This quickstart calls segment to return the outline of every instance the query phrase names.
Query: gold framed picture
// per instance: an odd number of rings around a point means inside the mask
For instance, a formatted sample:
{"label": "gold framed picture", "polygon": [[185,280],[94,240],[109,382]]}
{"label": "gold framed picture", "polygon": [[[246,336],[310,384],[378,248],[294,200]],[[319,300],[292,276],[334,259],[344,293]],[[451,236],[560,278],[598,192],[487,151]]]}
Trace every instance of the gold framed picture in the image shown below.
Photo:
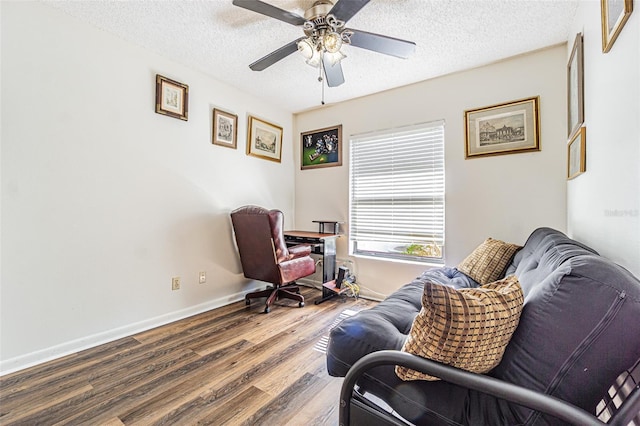
{"label": "gold framed picture", "polygon": [[237,148],[237,122],[238,118],[237,115],[226,112],[219,109],[213,109],[212,126],[212,143],[218,145],[235,149]]}
{"label": "gold framed picture", "polygon": [[301,170],[337,166],[342,166],[342,125],[339,125],[301,133]]}
{"label": "gold framed picture", "polygon": [[523,99],[465,111],[465,159],[486,156],[518,153],[536,151],[540,151],[539,134],[539,96]]}
{"label": "gold framed picture", "polygon": [[602,49],[603,53],[609,52],[633,10],[633,0],[601,0],[601,17],[602,39]]}
{"label": "gold framed picture", "polygon": [[586,171],[586,127],[581,127],[575,134],[568,144],[567,147],[567,179],[569,180],[574,178]]}
{"label": "gold framed picture", "polygon": [[281,162],[282,148],[282,139],[283,131],[282,127],[276,125],[249,115],[247,147],[247,155],[253,156],[272,161]]}
{"label": "gold framed picture", "polygon": [[155,112],[161,114],[187,121],[188,119],[188,94],[189,90],[188,85],[175,81],[160,75],[156,75],[156,99]]}

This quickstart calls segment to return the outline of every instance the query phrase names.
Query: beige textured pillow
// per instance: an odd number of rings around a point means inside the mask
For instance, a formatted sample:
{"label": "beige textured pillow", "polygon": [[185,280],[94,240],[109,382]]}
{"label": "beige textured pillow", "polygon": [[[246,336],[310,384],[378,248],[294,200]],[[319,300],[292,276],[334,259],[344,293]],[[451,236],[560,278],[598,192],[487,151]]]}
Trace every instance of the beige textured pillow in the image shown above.
{"label": "beige textured pillow", "polygon": [[517,245],[490,238],[488,238],[479,246],[462,262],[457,267],[458,270],[470,277],[480,284],[483,285],[493,282],[501,278],[516,252],[522,247]]}
{"label": "beige textured pillow", "polygon": [[[524,301],[523,294],[517,277],[511,276],[499,281],[476,288],[468,288],[457,290],[451,287],[429,282],[425,284],[422,300],[423,307],[413,323],[409,336],[402,349],[403,351],[476,373],[486,373],[496,366],[501,360],[507,345],[518,324]],[[396,374],[403,380],[438,380],[440,379],[400,366],[396,366]]]}

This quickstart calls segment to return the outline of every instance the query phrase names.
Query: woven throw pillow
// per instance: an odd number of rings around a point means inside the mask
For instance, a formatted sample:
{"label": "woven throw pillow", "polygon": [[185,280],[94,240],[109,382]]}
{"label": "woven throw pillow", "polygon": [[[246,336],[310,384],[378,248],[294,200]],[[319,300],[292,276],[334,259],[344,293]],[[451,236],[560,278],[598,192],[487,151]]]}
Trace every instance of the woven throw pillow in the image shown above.
{"label": "woven throw pillow", "polygon": [[483,285],[493,282],[501,278],[516,252],[522,247],[517,245],[490,238],[488,238],[479,246],[462,262],[457,267],[458,270],[470,277],[480,284]]}
{"label": "woven throw pillow", "polygon": [[[402,349],[403,351],[476,373],[486,373],[495,367],[501,360],[507,345],[518,324],[523,305],[524,297],[517,277],[511,276],[477,288],[468,288],[457,290],[451,287],[431,282],[425,284],[422,300],[422,308],[412,325],[409,336]],[[403,380],[439,380],[438,378],[396,365],[396,374]]]}

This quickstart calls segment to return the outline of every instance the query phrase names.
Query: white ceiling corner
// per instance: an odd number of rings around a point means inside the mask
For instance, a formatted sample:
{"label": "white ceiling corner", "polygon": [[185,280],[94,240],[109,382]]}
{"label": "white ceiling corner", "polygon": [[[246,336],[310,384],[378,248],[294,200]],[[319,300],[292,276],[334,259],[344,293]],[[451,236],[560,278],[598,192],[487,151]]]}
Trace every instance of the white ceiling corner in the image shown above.
{"label": "white ceiling corner", "polygon": [[[569,27],[579,0],[373,0],[348,22],[348,27],[413,41],[417,44],[415,53],[409,59],[400,59],[349,46],[343,49],[347,56],[342,63],[346,82],[337,88],[325,88],[325,99],[328,104],[355,98],[489,63],[565,42],[569,39]],[[306,65],[301,57],[295,53],[260,72],[251,71],[247,65],[304,34],[300,28],[232,5],[231,0],[208,0],[172,1],[160,0],[95,0],[89,1],[67,0],[42,0],[47,4],[128,41],[200,71],[253,95],[274,101],[283,109],[296,112],[320,106],[321,87],[317,80],[318,71]],[[305,9],[313,5],[313,0],[263,0],[277,7],[303,15]]]}

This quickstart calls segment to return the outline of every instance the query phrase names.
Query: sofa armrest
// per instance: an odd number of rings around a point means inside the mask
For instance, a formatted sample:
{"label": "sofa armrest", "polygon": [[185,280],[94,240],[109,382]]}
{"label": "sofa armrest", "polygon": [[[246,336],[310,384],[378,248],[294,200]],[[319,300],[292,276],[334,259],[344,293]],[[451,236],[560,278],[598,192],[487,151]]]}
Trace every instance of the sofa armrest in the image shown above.
{"label": "sofa armrest", "polygon": [[[357,361],[349,370],[345,377],[341,391],[339,415],[341,426],[350,425],[351,408],[353,401],[355,409],[360,409],[363,405],[361,401],[352,400],[356,383],[369,369],[384,365],[401,365],[431,375],[439,377],[445,381],[481,392],[551,415],[571,424],[586,426],[591,425],[601,425],[605,424],[591,414],[577,407],[555,397],[528,389],[487,376],[469,372],[410,354],[405,352],[390,350],[386,350],[369,354]],[[620,425],[627,424],[631,417],[625,423],[623,417],[628,417],[623,411],[633,413],[640,404],[640,390],[636,389],[617,414],[610,420],[609,425]],[[398,424],[383,411],[378,410],[372,423],[385,424],[379,419],[385,417],[388,424]],[[627,408],[627,404],[635,409]]]}

